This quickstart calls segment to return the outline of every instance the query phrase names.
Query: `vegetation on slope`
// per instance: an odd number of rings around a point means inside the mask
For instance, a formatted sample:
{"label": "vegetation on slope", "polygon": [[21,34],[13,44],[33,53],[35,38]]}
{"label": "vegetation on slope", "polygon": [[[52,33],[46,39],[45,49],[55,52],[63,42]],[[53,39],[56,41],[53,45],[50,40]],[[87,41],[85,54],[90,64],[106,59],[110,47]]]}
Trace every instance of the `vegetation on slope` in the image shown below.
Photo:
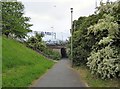
{"label": "vegetation on slope", "polygon": [[60,60],[60,56],[61,57],[59,52],[57,52],[52,49],[50,49],[50,48],[46,46],[45,42],[42,41],[42,39],[43,35],[39,33],[36,32],[35,36],[33,36],[29,37],[25,43],[27,47],[28,47],[42,54],[48,58],[55,60]]}
{"label": "vegetation on slope", "polygon": [[82,66],[74,68],[76,69],[76,72],[77,70],[80,75],[80,78],[90,87],[120,87],[120,80],[118,79],[114,79],[108,80],[110,79],[103,80],[97,77],[96,77],[90,73],[89,69],[84,66]]}
{"label": "vegetation on slope", "polygon": [[3,58],[2,59],[3,63],[2,70],[3,68],[2,79],[3,79],[2,84],[3,87],[12,87],[27,86],[31,84],[33,80],[37,79],[39,77],[47,71],[47,69],[51,68],[54,63],[50,60],[48,60],[43,56],[34,51],[33,50],[26,47],[24,46],[26,45],[21,44],[18,42],[12,39],[9,39],[5,37],[3,37],[3,41],[2,48],[3,56],[2,54]]}
{"label": "vegetation on slope", "polygon": [[83,65],[87,66],[90,70],[93,75],[102,79],[109,79],[116,78],[120,78],[120,38],[120,1],[118,0],[117,1],[104,3],[101,2],[99,7],[97,7],[97,9],[96,13],[87,17],[81,17],[73,22],[73,61],[74,65]]}
{"label": "vegetation on slope", "polygon": [[[22,2],[16,2],[12,1],[14,2],[0,2],[0,3],[2,6],[2,23],[0,22],[2,25],[2,35],[4,35],[9,38],[7,38],[3,37],[2,52],[4,53],[2,54],[3,58],[2,59],[3,63],[2,67],[3,71],[3,77],[2,75],[3,80],[2,85],[3,83],[3,87],[12,86],[16,87],[21,86],[28,86],[33,80],[37,78],[41,75],[46,72],[46,70],[50,68],[50,67],[55,63],[49,60],[48,59],[47,61],[45,57],[39,54],[31,49],[28,48],[24,45],[14,40],[10,39],[11,38],[16,39],[22,42],[25,41],[22,39],[26,38],[28,32],[32,32],[31,31],[30,27],[33,25],[29,23],[30,19],[29,17],[24,16],[24,4],[23,6]],[[38,39],[35,38],[35,40],[32,44],[33,48],[39,48],[41,49],[43,45],[42,44],[42,40],[40,35],[39,34],[37,35]],[[55,55],[54,53],[52,57],[53,57],[56,59],[57,59],[59,55],[57,56],[53,56]]]}

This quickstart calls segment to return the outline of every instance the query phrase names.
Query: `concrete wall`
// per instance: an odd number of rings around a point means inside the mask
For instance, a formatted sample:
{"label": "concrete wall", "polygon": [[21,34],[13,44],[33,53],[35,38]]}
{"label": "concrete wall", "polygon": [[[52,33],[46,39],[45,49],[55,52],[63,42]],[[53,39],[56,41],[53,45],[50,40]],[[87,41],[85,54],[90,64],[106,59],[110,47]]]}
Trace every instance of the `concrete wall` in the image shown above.
{"label": "concrete wall", "polygon": [[61,56],[61,49],[59,49],[53,48],[53,50],[60,53]]}
{"label": "concrete wall", "polygon": [[68,50],[66,47],[62,46],[47,46],[57,52],[59,52],[61,56],[61,48],[66,48],[66,52],[67,54]]}

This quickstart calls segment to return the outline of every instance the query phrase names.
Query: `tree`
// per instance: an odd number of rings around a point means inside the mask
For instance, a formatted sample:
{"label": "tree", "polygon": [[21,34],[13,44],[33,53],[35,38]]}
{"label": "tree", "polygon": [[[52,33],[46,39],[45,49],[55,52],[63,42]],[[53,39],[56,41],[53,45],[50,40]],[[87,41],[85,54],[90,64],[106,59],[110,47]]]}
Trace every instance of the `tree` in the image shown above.
{"label": "tree", "polygon": [[[101,13],[103,18],[98,20],[98,23],[89,27],[88,34],[93,34],[96,39],[96,41],[95,45],[92,46],[92,50],[93,49],[90,56],[86,59],[88,60],[87,65],[90,69],[93,75],[94,74],[95,74],[103,79],[108,78],[113,78],[120,77],[120,43],[119,45],[120,39],[120,30],[118,20],[120,19],[116,19],[120,13],[116,10],[119,10],[120,8],[120,7],[118,7],[120,3],[119,2],[116,2],[112,3],[108,3],[105,5],[102,4],[98,9],[99,13]],[[114,14],[115,13],[117,14]]]}
{"label": "tree", "polygon": [[36,35],[29,38],[28,39],[26,43],[27,43],[27,46],[35,50],[38,50],[43,51],[45,46],[46,46],[42,40],[43,35],[36,32],[35,34]]}
{"label": "tree", "polygon": [[91,50],[92,51],[91,47],[95,44],[95,39],[93,35],[87,35],[88,27],[97,23],[98,19],[102,17],[101,16],[100,14],[96,15],[92,14],[94,15],[87,16],[89,17],[81,17],[77,19],[79,20],[74,21],[73,26],[74,30],[73,35],[73,61],[74,65],[77,65],[86,64],[87,60],[87,58],[90,54]]}
{"label": "tree", "polygon": [[27,35],[27,33],[31,31],[29,27],[33,25],[28,23],[28,22],[30,19],[29,17],[25,17],[23,16],[24,14],[24,5],[20,2],[1,2],[2,6],[2,27],[3,31],[2,29],[2,34],[4,34],[8,37],[10,35],[14,37],[23,38]]}
{"label": "tree", "polygon": [[97,13],[89,16],[87,17],[81,17],[77,20],[73,22],[73,26],[74,30],[73,35],[73,61],[75,65],[84,65],[88,67],[91,71],[91,73],[98,76],[103,79],[108,78],[116,78],[120,77],[120,2],[119,0],[115,2],[113,2],[101,3],[100,7],[98,7]]}
{"label": "tree", "polygon": [[[118,25],[116,21],[115,21],[113,16],[108,15],[104,14],[106,15],[103,15],[104,19],[100,19],[97,24],[94,25],[89,27],[89,29],[88,34],[93,33],[97,40],[95,45],[94,45],[92,49],[93,49],[91,53],[90,57],[86,58],[88,59],[87,65],[90,69],[93,75],[94,74],[95,74],[103,79],[107,78],[111,78],[120,76],[120,49],[119,51],[120,47],[118,45],[114,44],[114,43],[118,37],[117,36],[119,33]],[[108,33],[105,33],[106,32]]]}

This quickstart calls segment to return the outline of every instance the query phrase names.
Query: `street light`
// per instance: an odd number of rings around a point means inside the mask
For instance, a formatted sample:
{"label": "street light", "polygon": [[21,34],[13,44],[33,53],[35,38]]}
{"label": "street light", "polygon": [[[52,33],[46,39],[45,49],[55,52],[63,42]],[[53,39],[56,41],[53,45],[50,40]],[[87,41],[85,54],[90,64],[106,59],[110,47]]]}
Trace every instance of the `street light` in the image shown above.
{"label": "street light", "polygon": [[73,8],[70,8],[71,12],[71,63],[73,68],[73,39],[72,34],[73,36],[73,30],[72,26],[73,22]]}
{"label": "street light", "polygon": [[52,31],[52,41],[54,38],[53,39],[54,34],[54,27],[51,27]]}

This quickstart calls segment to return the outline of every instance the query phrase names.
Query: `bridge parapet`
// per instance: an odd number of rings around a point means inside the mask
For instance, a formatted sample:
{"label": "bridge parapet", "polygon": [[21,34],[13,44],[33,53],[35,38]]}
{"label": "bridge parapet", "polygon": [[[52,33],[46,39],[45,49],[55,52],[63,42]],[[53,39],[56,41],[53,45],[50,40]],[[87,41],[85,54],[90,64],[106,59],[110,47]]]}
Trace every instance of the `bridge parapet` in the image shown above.
{"label": "bridge parapet", "polygon": [[47,46],[53,49],[57,49],[66,48],[66,46],[62,46],[56,45],[49,45]]}

